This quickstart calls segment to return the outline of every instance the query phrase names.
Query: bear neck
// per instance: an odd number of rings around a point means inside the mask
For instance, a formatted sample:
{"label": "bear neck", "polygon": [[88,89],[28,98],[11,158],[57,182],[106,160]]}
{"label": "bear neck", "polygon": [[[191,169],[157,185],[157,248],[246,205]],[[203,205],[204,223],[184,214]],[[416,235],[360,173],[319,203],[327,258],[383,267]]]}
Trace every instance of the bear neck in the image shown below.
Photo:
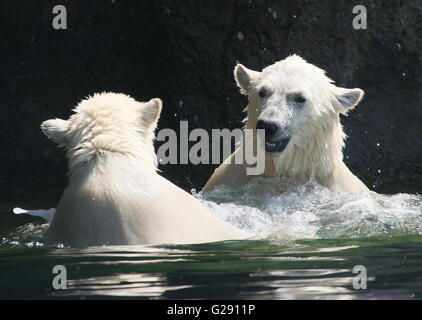
{"label": "bear neck", "polygon": [[135,160],[147,169],[155,172],[157,169],[157,158],[152,143],[149,145],[143,146],[144,142],[139,141],[139,136],[136,137],[137,144],[131,143],[130,139],[116,139],[116,137],[112,140],[108,139],[104,139],[100,136],[97,136],[90,141],[81,143],[68,147],[67,153],[68,163],[68,174],[70,179],[81,171],[86,170],[99,163],[107,156],[117,157],[122,159],[122,165],[124,165],[124,160],[126,159]]}

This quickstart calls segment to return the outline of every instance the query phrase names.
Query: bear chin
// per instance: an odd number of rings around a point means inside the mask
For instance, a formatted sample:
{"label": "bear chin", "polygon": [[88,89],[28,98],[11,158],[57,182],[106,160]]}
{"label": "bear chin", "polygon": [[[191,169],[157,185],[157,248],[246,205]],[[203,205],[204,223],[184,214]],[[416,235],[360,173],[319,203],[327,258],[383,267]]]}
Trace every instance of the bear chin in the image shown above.
{"label": "bear chin", "polygon": [[266,141],[265,144],[265,150],[267,154],[274,155],[281,154],[286,148],[290,140],[290,137],[286,138],[283,138],[275,142],[270,142]]}

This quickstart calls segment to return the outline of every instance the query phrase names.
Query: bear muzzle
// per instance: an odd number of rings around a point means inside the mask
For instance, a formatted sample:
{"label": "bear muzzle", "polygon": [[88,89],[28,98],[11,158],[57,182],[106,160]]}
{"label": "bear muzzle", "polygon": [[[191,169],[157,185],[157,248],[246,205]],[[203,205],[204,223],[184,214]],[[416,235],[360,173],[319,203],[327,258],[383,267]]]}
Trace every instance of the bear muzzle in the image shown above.
{"label": "bear muzzle", "polygon": [[272,154],[277,153],[282,153],[285,149],[290,141],[290,137],[286,137],[279,133],[282,131],[279,125],[275,122],[270,120],[266,120],[258,119],[256,127],[258,129],[263,129],[265,132],[265,151]]}

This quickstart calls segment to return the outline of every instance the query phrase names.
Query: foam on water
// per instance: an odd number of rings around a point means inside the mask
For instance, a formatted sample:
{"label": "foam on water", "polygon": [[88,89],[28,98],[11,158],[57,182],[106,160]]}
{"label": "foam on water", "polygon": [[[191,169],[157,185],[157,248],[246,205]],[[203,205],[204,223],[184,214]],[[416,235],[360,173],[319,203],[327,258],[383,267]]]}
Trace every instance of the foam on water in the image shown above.
{"label": "foam on water", "polygon": [[48,228],[49,224],[42,220],[42,223],[28,223],[24,225],[18,227],[14,232],[10,234],[6,237],[1,238],[0,247],[6,246],[7,247],[41,247],[44,245],[43,240],[43,236],[45,232]]}
{"label": "foam on water", "polygon": [[[206,194],[198,193],[193,193],[205,206],[222,219],[250,233],[252,238],[285,241],[314,238],[342,238],[365,237],[389,234],[393,235],[404,234],[422,234],[422,196],[417,194],[406,194],[384,195],[372,192],[352,193],[334,193],[312,181],[305,184],[300,184],[284,179],[256,178],[241,188],[234,188],[227,186],[218,186]],[[19,227],[11,234],[1,239],[0,246],[13,246],[26,247],[43,246],[43,235],[49,224],[41,221],[30,223]]]}
{"label": "foam on water", "polygon": [[335,238],[362,237],[386,234],[422,234],[422,196],[409,194],[383,195],[372,192],[352,193],[334,193],[312,181],[301,185],[285,179],[270,179],[256,178],[242,188],[233,188],[226,186],[218,186],[205,194],[196,195],[204,205],[221,218],[259,237],[291,240],[309,238]]}

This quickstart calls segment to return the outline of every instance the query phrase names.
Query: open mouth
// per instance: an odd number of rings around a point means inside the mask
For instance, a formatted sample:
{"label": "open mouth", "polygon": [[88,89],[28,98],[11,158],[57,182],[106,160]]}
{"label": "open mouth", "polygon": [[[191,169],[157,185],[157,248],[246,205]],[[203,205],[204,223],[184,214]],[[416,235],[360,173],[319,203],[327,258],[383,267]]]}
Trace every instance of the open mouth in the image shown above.
{"label": "open mouth", "polygon": [[265,144],[265,151],[268,153],[280,153],[284,151],[288,144],[290,139],[290,137],[286,138],[283,138],[279,140],[275,141],[266,141]]}

